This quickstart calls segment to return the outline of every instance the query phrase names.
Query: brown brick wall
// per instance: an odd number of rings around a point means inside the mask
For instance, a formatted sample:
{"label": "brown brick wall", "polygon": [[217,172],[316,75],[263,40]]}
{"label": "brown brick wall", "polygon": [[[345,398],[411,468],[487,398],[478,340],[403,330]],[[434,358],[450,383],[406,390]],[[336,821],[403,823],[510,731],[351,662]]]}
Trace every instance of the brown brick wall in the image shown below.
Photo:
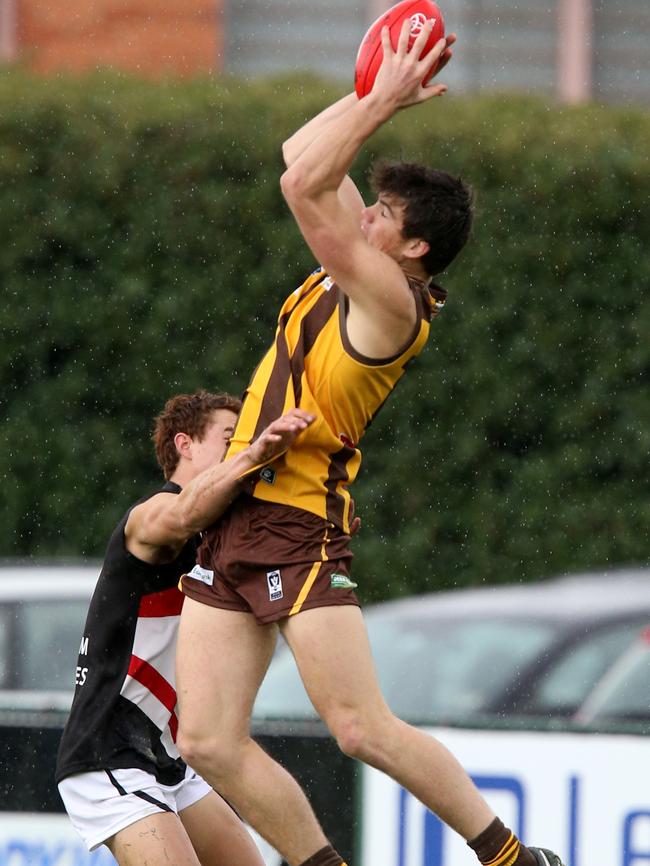
{"label": "brown brick wall", "polygon": [[113,67],[155,77],[167,74],[191,75],[220,71],[222,53],[221,0],[18,0],[18,37],[20,57],[27,66],[36,72],[49,73],[60,70],[78,72],[107,67]]}

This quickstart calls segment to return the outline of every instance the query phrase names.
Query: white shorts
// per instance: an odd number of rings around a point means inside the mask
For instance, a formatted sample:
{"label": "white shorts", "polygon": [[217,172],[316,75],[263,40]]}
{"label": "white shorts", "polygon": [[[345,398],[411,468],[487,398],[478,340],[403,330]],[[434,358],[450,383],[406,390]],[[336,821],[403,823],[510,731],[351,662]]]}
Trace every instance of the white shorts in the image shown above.
{"label": "white shorts", "polygon": [[197,802],[211,792],[212,788],[188,766],[185,778],[176,786],[165,786],[159,783],[152,774],[136,769],[100,770],[77,774],[64,779],[58,786],[64,805],[74,827],[90,851],[102,844],[119,831],[139,820],[152,814],[169,811],[177,814]]}

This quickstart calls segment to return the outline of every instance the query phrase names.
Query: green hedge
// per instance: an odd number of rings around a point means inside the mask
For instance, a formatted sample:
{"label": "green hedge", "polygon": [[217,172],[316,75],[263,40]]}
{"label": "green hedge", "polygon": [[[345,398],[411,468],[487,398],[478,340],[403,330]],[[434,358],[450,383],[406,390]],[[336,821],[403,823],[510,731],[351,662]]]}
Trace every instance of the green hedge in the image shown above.
{"label": "green hedge", "polygon": [[[478,212],[473,242],[443,281],[451,299],[432,331],[432,341],[368,433],[355,499],[364,525],[356,544],[358,574],[366,600],[451,585],[527,580],[557,572],[648,560],[650,415],[647,383],[650,378],[650,166],[647,154],[650,118],[645,112],[594,107],[563,109],[536,100],[449,97],[401,114],[374,138],[354,169],[363,188],[368,165],[378,154],[419,159],[461,174],[476,187]],[[14,70],[0,77],[0,272],[2,288],[1,556],[101,555],[110,529],[129,501],[156,484],[157,470],[148,440],[152,418],[169,394],[203,386],[240,392],[272,335],[279,303],[314,265],[279,193],[280,141],[337,94],[320,82],[216,80],[155,85],[117,76],[74,80],[29,78]]]}

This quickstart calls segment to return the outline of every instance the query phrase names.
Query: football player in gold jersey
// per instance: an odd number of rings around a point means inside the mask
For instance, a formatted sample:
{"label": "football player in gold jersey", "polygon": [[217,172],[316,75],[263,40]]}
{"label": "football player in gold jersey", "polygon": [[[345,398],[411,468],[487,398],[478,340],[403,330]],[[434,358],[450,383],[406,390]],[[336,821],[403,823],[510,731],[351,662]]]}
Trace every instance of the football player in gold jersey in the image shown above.
{"label": "football player in gold jersey", "polygon": [[252,442],[270,416],[298,406],[317,417],[288,454],[263,468],[254,484],[202,542],[197,567],[183,578],[184,606],[178,645],[179,745],[182,754],[292,866],[340,866],[343,858],[330,846],[298,784],[251,740],[249,723],[254,699],[271,657],[279,629],[290,646],[312,702],[344,752],[387,773],[467,840],[481,862],[497,866],[562,866],[556,855],[524,847],[494,814],[458,762],[439,741],[393,716],[380,693],[350,570],[350,502],[347,490],[360,465],[359,438],[427,339],[430,322],[447,297],[430,279],[448,266],[467,241],[472,219],[472,192],[457,178],[415,164],[381,166],[374,177],[379,199],[367,208],[347,172],[364,142],[399,110],[443,94],[446,86],[421,84],[431,69],[448,61],[454,36],[441,40],[423,59],[419,59],[432,27],[428,22],[409,51],[408,21],[394,51],[385,30],[382,39],[384,58],[372,92],[359,101],[353,93],[317,116],[285,143],[282,190],[305,239],[322,267],[288,298],[281,311],[275,340],[250,382],[229,455]]}

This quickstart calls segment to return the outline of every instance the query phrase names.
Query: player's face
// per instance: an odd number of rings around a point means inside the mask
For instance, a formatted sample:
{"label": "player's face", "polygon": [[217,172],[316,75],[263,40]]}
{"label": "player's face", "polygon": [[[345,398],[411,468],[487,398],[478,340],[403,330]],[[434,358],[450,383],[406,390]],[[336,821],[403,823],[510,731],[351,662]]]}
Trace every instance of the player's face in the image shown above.
{"label": "player's face", "polygon": [[401,252],[405,242],[402,232],[403,224],[403,205],[395,198],[384,194],[380,194],[376,203],[362,211],[361,228],[371,246],[386,253],[398,261],[402,258]]}
{"label": "player's face", "polygon": [[212,418],[205,430],[203,437],[199,440],[192,440],[192,461],[193,467],[197,473],[223,460],[229,441],[233,434],[237,420],[237,413],[227,409],[216,409],[212,414]]}

